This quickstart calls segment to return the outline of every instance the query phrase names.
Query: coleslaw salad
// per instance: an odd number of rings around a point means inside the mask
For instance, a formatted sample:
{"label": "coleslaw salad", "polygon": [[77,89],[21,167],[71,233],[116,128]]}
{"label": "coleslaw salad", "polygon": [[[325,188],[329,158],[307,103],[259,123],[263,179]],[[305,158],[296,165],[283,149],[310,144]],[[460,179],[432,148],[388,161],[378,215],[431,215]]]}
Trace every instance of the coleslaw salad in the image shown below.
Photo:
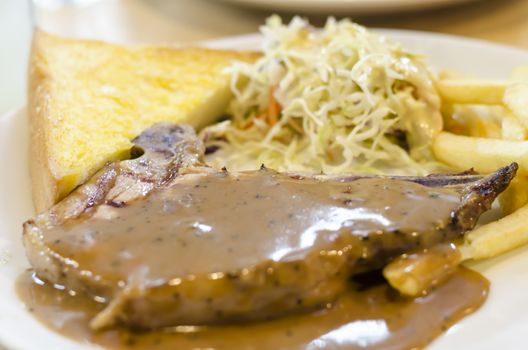
{"label": "coleslaw salad", "polygon": [[440,111],[440,99],[434,87],[435,78],[424,62],[423,57],[406,51],[383,36],[368,31],[363,27],[345,19],[340,21],[330,18],[322,30],[318,30],[297,16],[288,24],[283,24],[279,16],[271,16],[261,29],[264,39],[262,57],[254,63],[235,62],[228,71],[231,75],[231,87],[234,97],[228,111],[230,119],[205,128],[201,133],[208,147],[217,150],[208,155],[208,163],[217,167],[226,167],[231,170],[242,170],[258,168],[262,164],[279,171],[363,172],[424,175],[438,169],[440,164],[435,161],[431,151],[432,140],[442,129],[442,117]]}

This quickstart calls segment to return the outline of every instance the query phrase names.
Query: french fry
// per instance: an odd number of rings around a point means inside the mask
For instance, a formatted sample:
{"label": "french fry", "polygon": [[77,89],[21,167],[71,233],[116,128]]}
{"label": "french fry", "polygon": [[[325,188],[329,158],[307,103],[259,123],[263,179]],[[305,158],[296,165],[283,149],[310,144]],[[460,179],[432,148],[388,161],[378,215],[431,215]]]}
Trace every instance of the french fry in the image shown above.
{"label": "french fry", "polygon": [[521,175],[517,175],[511,182],[507,189],[499,196],[499,201],[501,209],[504,215],[507,215],[512,213],[524,206],[528,203],[528,177]]}
{"label": "french fry", "polygon": [[[447,75],[437,83],[438,92],[447,105],[482,104],[481,108],[489,108],[489,113],[499,116],[500,130],[500,139],[489,139],[487,134],[482,132],[482,122],[477,122],[471,113],[460,113],[452,117],[459,124],[453,123],[468,136],[455,135],[444,131],[436,139],[433,145],[434,153],[438,159],[462,171],[471,167],[482,173],[492,172],[499,167],[514,161],[520,165],[519,173],[507,189],[499,196],[499,202],[505,217],[479,227],[465,235],[463,243],[459,247],[462,254],[462,260],[491,258],[528,243],[528,141],[524,141],[528,138],[528,66],[520,66],[513,71],[511,81],[465,80]],[[500,106],[504,107],[504,112],[491,110]]]}
{"label": "french fry", "polygon": [[437,81],[436,88],[440,95],[446,102],[454,104],[502,104],[505,91],[508,85],[508,81],[492,80],[456,79],[446,79]]}
{"label": "french fry", "polygon": [[526,128],[528,128],[528,83],[518,82],[512,84],[508,86],[504,93],[503,99],[503,103],[524,126]]}
{"label": "french fry", "polygon": [[479,227],[465,235],[464,244],[460,248],[464,260],[469,259],[481,259],[490,258],[514,249],[528,243],[528,206],[526,206],[503,218]]}
{"label": "french fry", "polygon": [[519,119],[512,115],[510,111],[506,110],[502,116],[501,123],[501,133],[502,139],[510,140],[514,140],[521,141],[526,139],[526,130],[525,126],[521,123]]}
{"label": "french fry", "polygon": [[447,279],[456,269],[462,258],[460,252],[454,245],[448,244],[433,247],[421,252],[405,254],[395,259],[386,266],[383,270],[383,275],[393,288],[405,295],[415,297],[425,294],[435,286]]}
{"label": "french fry", "polygon": [[[452,105],[444,103],[442,106],[442,111],[444,122],[444,130],[455,134],[475,137],[494,138],[502,138],[502,118],[496,116],[502,116],[503,112],[503,107],[499,106],[481,105]],[[511,117],[517,121],[516,117]]]}
{"label": "french fry", "polygon": [[433,150],[437,159],[461,171],[473,168],[477,171],[483,173],[489,173],[512,162],[517,162],[519,165],[519,173],[528,174],[528,141],[515,141],[495,139],[480,138],[456,135],[448,132],[441,132],[433,143]]}
{"label": "french fry", "polygon": [[501,138],[502,131],[501,124],[501,119],[496,117],[498,114],[497,109],[501,110],[500,114],[502,114],[502,107],[498,106],[472,105],[455,105],[455,113],[460,122],[464,122],[468,129],[467,136],[489,138]]}

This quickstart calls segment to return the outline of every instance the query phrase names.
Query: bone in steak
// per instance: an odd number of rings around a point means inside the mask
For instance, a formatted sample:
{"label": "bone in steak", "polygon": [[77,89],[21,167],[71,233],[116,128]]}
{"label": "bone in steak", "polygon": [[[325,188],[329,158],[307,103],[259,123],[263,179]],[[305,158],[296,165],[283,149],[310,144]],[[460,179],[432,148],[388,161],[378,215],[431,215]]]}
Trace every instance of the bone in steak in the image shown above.
{"label": "bone in steak", "polygon": [[515,174],[518,165],[513,164],[485,177],[471,174],[419,177],[393,177],[387,176],[281,174],[265,168],[256,171],[242,172],[217,171],[203,164],[204,147],[190,126],[159,124],[147,130],[134,140],[137,158],[108,164],[89,181],[48,211],[25,223],[23,239],[29,260],[39,277],[104,301],[107,307],[92,321],[92,327],[98,329],[115,325],[146,329],[175,325],[218,323],[278,316],[283,313],[319,307],[332,301],[346,288],[349,276],[382,267],[401,254],[453,241],[473,227],[480,214],[489,209],[496,196],[505,189]]}

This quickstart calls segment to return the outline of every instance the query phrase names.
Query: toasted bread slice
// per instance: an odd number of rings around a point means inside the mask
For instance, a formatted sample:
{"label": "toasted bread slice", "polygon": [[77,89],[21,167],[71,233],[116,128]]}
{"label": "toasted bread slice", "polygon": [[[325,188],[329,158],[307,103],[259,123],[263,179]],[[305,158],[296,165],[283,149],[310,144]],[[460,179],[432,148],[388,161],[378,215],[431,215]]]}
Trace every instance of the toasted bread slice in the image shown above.
{"label": "toasted bread slice", "polygon": [[222,114],[230,98],[229,77],[223,70],[235,60],[255,60],[258,54],[195,48],[128,48],[102,42],[68,39],[41,32],[35,32],[29,66],[29,78],[28,91],[31,132],[31,169],[34,204],[37,211],[43,211],[61,199],[77,186],[85,181],[108,161],[128,157],[132,139],[152,124],[161,121],[188,123],[196,127],[206,125]]}

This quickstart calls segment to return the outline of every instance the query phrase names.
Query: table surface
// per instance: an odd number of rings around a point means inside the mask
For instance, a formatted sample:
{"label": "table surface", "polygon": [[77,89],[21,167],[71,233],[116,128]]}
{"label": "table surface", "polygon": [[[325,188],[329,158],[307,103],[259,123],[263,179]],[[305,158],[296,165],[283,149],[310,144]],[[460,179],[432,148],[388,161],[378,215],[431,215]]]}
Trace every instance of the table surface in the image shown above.
{"label": "table surface", "polygon": [[[255,32],[272,11],[260,11],[228,4],[220,0],[91,0],[91,3],[76,7],[64,7],[53,10],[39,10],[33,18],[48,30],[71,36],[99,38],[122,43],[161,44],[190,43],[198,41]],[[375,27],[409,29],[460,35],[487,40],[528,49],[528,0],[481,0],[460,5],[420,12],[364,16],[342,13],[328,13],[339,18],[347,16],[364,25]],[[0,7],[0,74],[3,78],[0,87],[0,115],[25,104],[25,85],[26,65],[31,35],[30,9],[27,0],[1,0]],[[311,22],[317,25],[323,24],[328,14],[307,15]],[[292,14],[283,14],[287,21]]]}

